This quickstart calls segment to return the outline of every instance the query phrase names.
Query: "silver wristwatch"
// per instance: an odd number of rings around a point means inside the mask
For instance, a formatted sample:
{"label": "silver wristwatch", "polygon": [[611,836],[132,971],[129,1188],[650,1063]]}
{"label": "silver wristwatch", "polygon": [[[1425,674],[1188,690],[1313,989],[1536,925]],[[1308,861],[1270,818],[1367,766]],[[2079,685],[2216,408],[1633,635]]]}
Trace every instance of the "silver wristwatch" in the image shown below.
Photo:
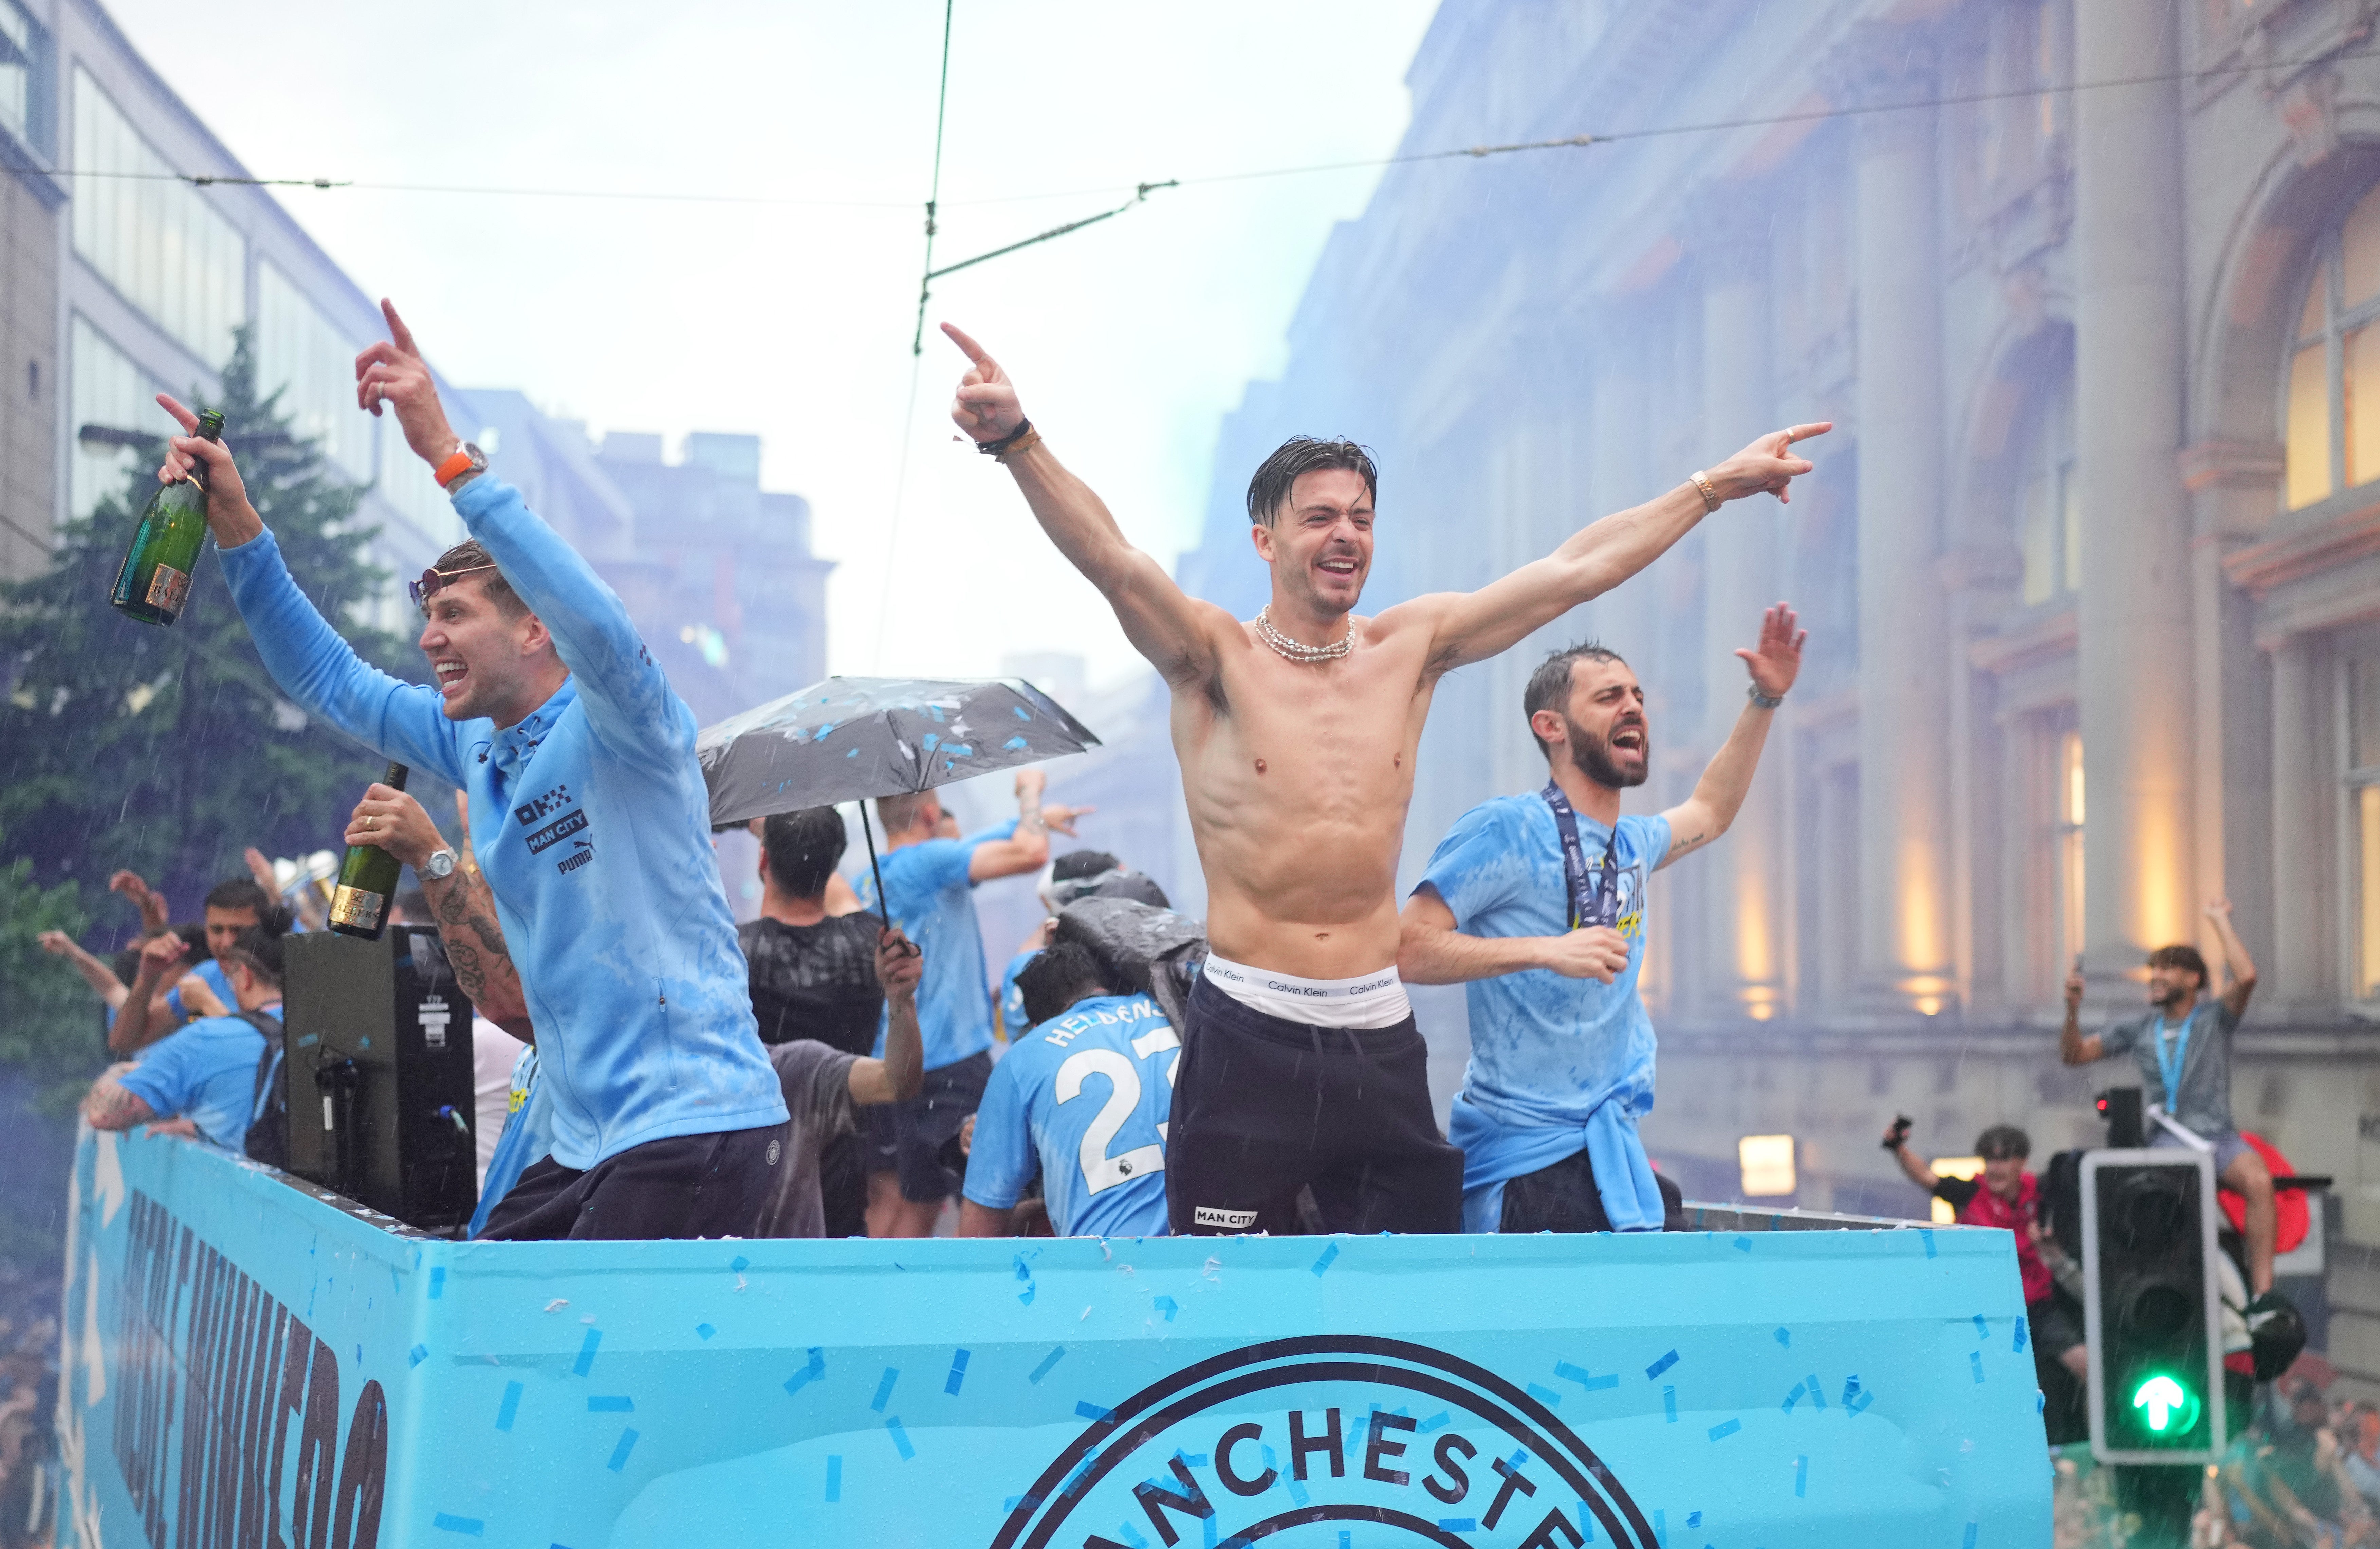
{"label": "silver wristwatch", "polygon": [[418,874],[425,880],[443,880],[455,871],[459,860],[457,852],[450,848],[442,848],[428,857],[417,869]]}
{"label": "silver wristwatch", "polygon": [[1763,694],[1755,685],[1748,686],[1747,696],[1752,704],[1765,711],[1774,711],[1785,701],[1782,694],[1773,697]]}

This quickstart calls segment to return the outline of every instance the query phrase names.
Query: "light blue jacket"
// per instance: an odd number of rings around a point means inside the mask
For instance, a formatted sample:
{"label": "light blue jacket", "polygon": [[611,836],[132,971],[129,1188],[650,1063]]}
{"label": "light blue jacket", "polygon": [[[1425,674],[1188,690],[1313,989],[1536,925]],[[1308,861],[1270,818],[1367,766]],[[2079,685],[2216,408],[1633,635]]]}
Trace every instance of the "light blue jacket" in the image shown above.
{"label": "light blue jacket", "polygon": [[483,474],[456,494],[455,506],[523,601],[544,622],[571,677],[543,705],[504,732],[486,720],[449,721],[436,689],[404,683],[362,663],[295,586],[270,531],[220,554],[231,592],[273,677],[297,703],[387,757],[432,773],[469,792],[472,837],[538,1031],[540,1091],[549,1104],[554,1159],[580,1170],[647,1140],[781,1124],[788,1117],[749,1005],[747,970],[710,839],[708,794],[694,753],[697,724],[640,641],[621,601],[510,486]]}

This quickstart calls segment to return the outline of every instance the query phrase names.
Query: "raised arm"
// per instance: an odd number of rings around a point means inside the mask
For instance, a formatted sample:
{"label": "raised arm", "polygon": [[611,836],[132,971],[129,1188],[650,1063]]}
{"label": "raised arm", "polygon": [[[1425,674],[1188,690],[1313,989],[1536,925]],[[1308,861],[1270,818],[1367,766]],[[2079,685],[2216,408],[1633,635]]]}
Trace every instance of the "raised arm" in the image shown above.
{"label": "raised arm", "polygon": [[2244,944],[2232,924],[2232,907],[2228,898],[2219,898],[2207,905],[2206,912],[2217,933],[2229,982],[2218,998],[2235,1020],[2242,1017],[2258,981],[2257,970]]}
{"label": "raised arm", "polygon": [[151,938],[141,948],[135,977],[108,1031],[108,1050],[115,1054],[131,1054],[174,1030],[164,986],[178,976],[177,966],[188,949],[179,934],[169,931]]}
{"label": "raised arm", "polygon": [[[1044,531],[1064,557],[1105,595],[1131,643],[1171,683],[1195,682],[1213,674],[1226,629],[1236,637],[1239,626],[1222,609],[1186,595],[1156,559],[1129,543],[1100,497],[1062,466],[1036,432],[1000,455]],[[978,445],[1001,444],[1026,423],[1015,385],[987,351],[962,330],[944,323],[942,330],[971,360],[953,402],[953,419]]]}
{"label": "raised arm", "polygon": [[1014,822],[970,836],[969,883],[977,884],[1039,870],[1048,861],[1051,831],[1074,836],[1075,820],[1096,809],[1076,809],[1041,802],[1047,776],[1042,770],[1029,768],[1019,772],[1014,782],[1020,814]]}
{"label": "raised arm", "polygon": [[1900,1117],[1885,1135],[1884,1144],[1892,1153],[1904,1173],[1913,1184],[1930,1193],[1940,1180],[1937,1175],[1916,1156],[1907,1142],[1910,1125],[1907,1119]]}
{"label": "raised arm", "polygon": [[94,992],[111,1010],[120,1007],[127,998],[127,988],[116,976],[112,967],[86,950],[63,931],[44,930],[36,936],[39,944],[45,951],[67,958]]}
{"label": "raised arm", "polygon": [[2094,1062],[2103,1057],[2105,1053],[2103,1041],[2098,1034],[2083,1035],[2079,1029],[2079,1007],[2086,986],[2079,970],[2066,980],[2064,987],[2064,1016],[2060,1032],[2060,1056],[2062,1065],[2073,1066]]}
{"label": "raised arm", "polygon": [[[619,598],[586,560],[528,508],[516,489],[489,476],[448,473],[455,506],[469,531],[495,559],[504,578],[551,634],[558,655],[576,677],[590,726],[608,749],[622,755],[644,751],[673,761],[690,751],[696,731],[690,713],[683,713]],[[446,470],[463,445],[445,417],[433,379],[409,330],[389,300],[381,303],[392,340],[372,345],[357,357],[358,405],[378,415],[383,404],[395,409],[409,447],[435,470]]]}
{"label": "raised arm", "polygon": [[422,875],[420,865],[447,845],[420,803],[411,795],[374,782],[352,813],[344,842],[382,848],[415,872],[461,989],[479,1014],[515,1037],[534,1043],[535,1034],[519,976],[506,945],[488,885],[475,863],[462,859],[444,878]]}
{"label": "raised arm", "polygon": [[922,1041],[915,994],[922,975],[922,956],[897,929],[880,929],[876,966],[879,979],[887,995],[888,1020],[884,1057],[861,1057],[851,1065],[847,1079],[852,1103],[863,1105],[887,1104],[913,1098],[923,1088]]}
{"label": "raised arm", "polygon": [[[1671,826],[1671,843],[1659,866],[1663,867],[1717,839],[1728,830],[1748,793],[1776,708],[1749,697],[1728,739],[1707,765],[1690,798],[1664,814]],[[1806,632],[1797,628],[1797,616],[1789,605],[1780,603],[1765,613],[1757,646],[1734,652],[1747,665],[1753,690],[1767,701],[1781,700],[1796,678]]]}
{"label": "raised arm", "polygon": [[1575,533],[1549,555],[1523,567],[1473,593],[1440,593],[1405,605],[1435,608],[1432,660],[1442,671],[1494,656],[1579,604],[1609,591],[1651,564],[1720,505],[1764,492],[1789,502],[1791,480],[1815,465],[1792,453],[1792,444],[1826,433],[1832,422],[1816,422],[1769,433],[1703,475],[1710,493],[1691,480],[1638,506],[1606,517]]}

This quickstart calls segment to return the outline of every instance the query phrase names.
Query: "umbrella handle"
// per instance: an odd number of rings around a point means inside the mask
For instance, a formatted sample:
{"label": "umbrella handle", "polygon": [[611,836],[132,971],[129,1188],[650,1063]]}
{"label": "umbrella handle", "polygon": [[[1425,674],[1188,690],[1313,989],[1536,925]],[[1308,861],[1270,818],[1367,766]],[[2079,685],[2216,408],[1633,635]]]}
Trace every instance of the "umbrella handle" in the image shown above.
{"label": "umbrella handle", "polygon": [[876,848],[874,845],[867,801],[863,799],[857,803],[862,820],[863,834],[868,852],[872,874],[878,895],[880,920],[886,930],[892,929],[889,914],[889,898],[882,881]]}

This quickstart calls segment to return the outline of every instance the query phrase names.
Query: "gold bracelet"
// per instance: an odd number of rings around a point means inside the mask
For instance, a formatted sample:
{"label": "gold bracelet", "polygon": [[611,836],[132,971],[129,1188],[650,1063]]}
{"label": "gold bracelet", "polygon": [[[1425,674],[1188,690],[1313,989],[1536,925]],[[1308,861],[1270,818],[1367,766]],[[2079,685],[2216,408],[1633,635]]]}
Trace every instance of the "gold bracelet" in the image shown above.
{"label": "gold bracelet", "polygon": [[1706,503],[1706,514],[1715,513],[1723,504],[1704,470],[1697,470],[1690,475],[1690,480],[1697,489]]}
{"label": "gold bracelet", "polygon": [[1040,444],[1041,436],[1038,429],[1027,425],[1022,434],[999,452],[994,454],[995,460],[1004,466],[1014,457]]}

